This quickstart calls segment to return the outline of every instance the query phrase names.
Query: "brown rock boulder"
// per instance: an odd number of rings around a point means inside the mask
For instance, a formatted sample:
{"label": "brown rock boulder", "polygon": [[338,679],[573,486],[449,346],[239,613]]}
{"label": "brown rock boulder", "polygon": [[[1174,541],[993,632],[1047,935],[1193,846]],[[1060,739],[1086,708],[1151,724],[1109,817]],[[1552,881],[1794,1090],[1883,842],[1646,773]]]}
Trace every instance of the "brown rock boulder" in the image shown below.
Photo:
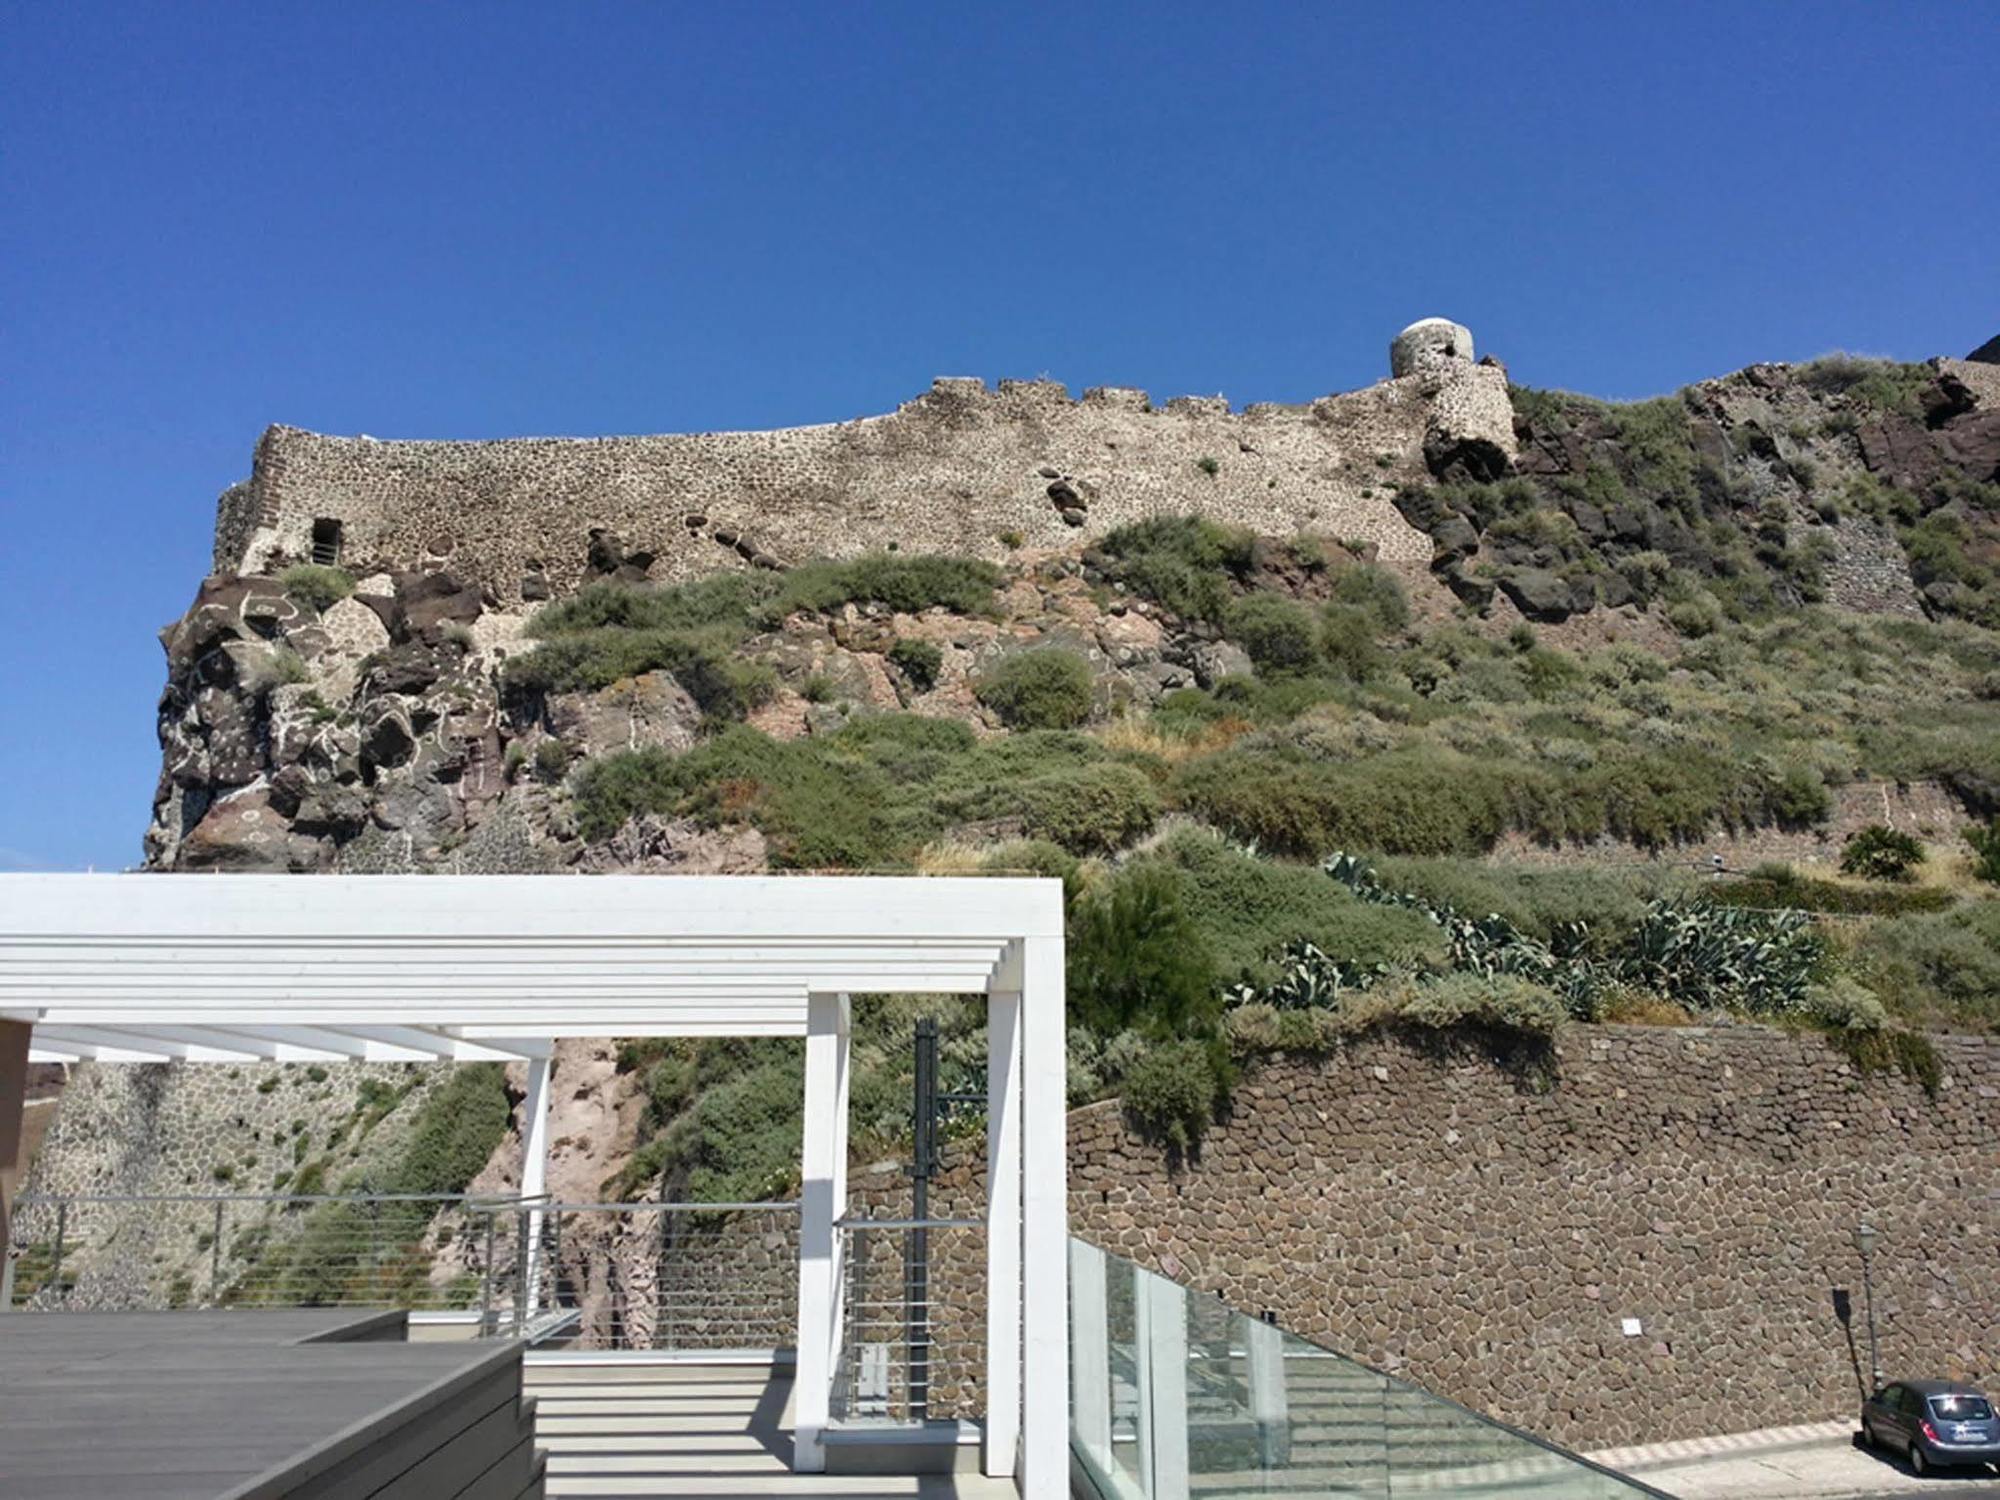
{"label": "brown rock boulder", "polygon": [[680,752],[693,744],[702,718],[699,706],[670,674],[656,670],[594,692],[553,695],[546,702],[547,727],[571,749],[588,757],[654,745]]}

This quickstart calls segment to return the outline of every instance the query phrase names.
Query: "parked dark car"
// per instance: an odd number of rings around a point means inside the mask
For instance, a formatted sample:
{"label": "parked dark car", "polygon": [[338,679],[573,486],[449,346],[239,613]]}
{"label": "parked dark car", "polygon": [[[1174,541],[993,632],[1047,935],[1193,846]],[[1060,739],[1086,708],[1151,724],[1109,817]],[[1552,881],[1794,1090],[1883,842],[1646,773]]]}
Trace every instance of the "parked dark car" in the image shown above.
{"label": "parked dark car", "polygon": [[1864,1403],[1861,1413],[1861,1434],[1864,1445],[1904,1452],[1913,1470],[1920,1475],[1935,1467],[1991,1464],[2000,1471],[2000,1419],[1991,1400],[1972,1386],[1950,1381],[1918,1380],[1889,1384]]}

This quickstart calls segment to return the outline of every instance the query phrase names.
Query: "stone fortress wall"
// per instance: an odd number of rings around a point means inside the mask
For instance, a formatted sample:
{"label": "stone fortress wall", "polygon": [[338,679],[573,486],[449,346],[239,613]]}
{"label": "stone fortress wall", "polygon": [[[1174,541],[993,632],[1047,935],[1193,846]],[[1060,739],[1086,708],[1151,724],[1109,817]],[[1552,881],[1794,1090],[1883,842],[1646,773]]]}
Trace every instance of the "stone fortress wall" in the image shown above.
{"label": "stone fortress wall", "polygon": [[1515,444],[1504,369],[1473,363],[1470,333],[1430,319],[1398,338],[1389,381],[1300,405],[1259,404],[1234,412],[1222,397],[1181,397],[1156,408],[1141,390],[1099,387],[1074,400],[1060,382],[945,379],[892,414],[821,426],[757,432],[479,442],[384,441],[271,427],[258,444],[252,478],[224,493],[218,508],[215,571],[258,572],[313,557],[316,525],[324,541],[338,522],[340,563],[359,572],[445,563],[501,603],[558,595],[582,582],[591,531],[613,532],[627,549],[653,555],[652,577],[679,580],[727,566],[771,566],[889,546],[1000,558],[1009,544],[1058,547],[1146,516],[1193,511],[1275,535],[1303,531],[1374,543],[1386,559],[1427,563],[1432,547],[1391,505],[1395,488],[1469,448],[1511,459]]}

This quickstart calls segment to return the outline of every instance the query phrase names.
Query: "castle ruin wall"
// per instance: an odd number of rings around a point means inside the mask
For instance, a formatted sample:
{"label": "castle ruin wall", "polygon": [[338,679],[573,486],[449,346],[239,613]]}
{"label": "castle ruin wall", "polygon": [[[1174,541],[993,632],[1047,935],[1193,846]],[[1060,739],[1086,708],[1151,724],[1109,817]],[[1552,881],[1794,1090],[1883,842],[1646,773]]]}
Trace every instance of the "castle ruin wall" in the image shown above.
{"label": "castle ruin wall", "polygon": [[1427,562],[1431,544],[1390,503],[1397,484],[1426,478],[1426,444],[1471,438],[1513,455],[1511,409],[1502,370],[1463,363],[1296,406],[1261,404],[1233,413],[1222,398],[1181,398],[1155,408],[1141,391],[1099,387],[1074,400],[1060,383],[945,379],[892,414],[821,426],[754,432],[477,442],[384,441],[272,426],[259,443],[251,480],[224,493],[218,508],[215,570],[258,573],[314,557],[314,537],[338,522],[340,564],[353,570],[445,564],[502,602],[563,592],[583,581],[590,531],[601,528],[654,559],[652,577],[680,581],[724,567],[785,564],[888,547],[1001,558],[1010,546],[1063,547],[1144,517],[1193,512],[1279,536],[1303,531],[1374,544],[1387,561]]}

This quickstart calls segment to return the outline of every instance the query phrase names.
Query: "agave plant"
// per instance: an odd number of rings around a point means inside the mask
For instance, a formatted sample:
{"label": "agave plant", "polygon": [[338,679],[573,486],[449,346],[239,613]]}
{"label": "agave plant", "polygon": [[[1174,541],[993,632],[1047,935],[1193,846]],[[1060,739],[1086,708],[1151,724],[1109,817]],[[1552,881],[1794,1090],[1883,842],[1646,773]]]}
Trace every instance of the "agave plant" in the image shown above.
{"label": "agave plant", "polygon": [[1656,901],[1650,903],[1621,960],[1621,973],[1628,981],[1695,1008],[1737,1008],[1757,1015],[1803,1010],[1814,969],[1823,957],[1823,945],[1806,913],[1789,909],[1768,911]]}
{"label": "agave plant", "polygon": [[1278,977],[1264,988],[1238,983],[1229,994],[1234,1004],[1262,1002],[1280,1009],[1329,1009],[1337,1007],[1345,993],[1368,988],[1387,971],[1386,965],[1362,965],[1334,959],[1309,941],[1297,941],[1286,946]]}

